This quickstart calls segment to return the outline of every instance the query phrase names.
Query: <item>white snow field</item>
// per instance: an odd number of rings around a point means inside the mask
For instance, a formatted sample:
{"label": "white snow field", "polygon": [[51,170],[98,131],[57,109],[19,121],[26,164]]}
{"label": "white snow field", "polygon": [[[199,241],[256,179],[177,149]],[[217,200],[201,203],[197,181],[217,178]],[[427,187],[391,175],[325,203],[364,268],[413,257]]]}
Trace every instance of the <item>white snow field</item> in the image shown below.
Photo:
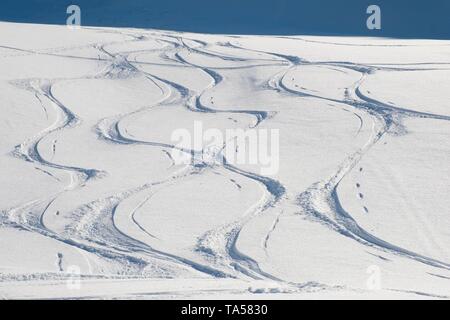
{"label": "white snow field", "polygon": [[[304,36],[289,37],[209,35],[153,30],[101,28],[68,29],[64,26],[0,23],[0,298],[16,298],[237,299],[287,299],[450,298],[450,41]],[[212,129],[279,129],[279,170],[273,175],[262,175],[258,165],[211,162],[181,164],[174,162],[172,132],[183,127],[191,131],[196,121]],[[183,150],[194,155],[198,149]]]}

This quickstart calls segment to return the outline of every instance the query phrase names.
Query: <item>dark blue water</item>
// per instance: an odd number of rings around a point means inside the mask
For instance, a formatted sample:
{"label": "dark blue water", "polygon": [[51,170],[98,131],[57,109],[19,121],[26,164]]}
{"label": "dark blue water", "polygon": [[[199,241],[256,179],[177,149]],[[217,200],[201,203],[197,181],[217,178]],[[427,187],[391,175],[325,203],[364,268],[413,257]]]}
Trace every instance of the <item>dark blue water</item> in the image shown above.
{"label": "dark blue water", "polygon": [[[450,0],[382,0],[378,1],[356,0],[195,0],[18,0],[0,0],[0,20],[5,21],[54,24],[65,24],[67,16],[66,9],[69,4],[78,4],[82,11],[82,25],[97,26],[152,28],[210,33],[293,35],[298,34],[358,35],[409,38],[431,38],[450,39]],[[381,6],[382,30],[368,30],[366,26],[367,15],[366,8],[372,3]]]}

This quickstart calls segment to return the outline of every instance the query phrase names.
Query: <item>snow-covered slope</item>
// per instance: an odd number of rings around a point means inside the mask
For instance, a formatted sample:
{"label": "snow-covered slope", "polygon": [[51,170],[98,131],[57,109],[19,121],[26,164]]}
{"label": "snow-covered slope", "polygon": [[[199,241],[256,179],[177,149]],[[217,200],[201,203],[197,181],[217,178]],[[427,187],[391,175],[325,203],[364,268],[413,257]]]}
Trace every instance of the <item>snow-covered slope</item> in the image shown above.
{"label": "snow-covered slope", "polygon": [[[450,297],[450,213],[449,182],[450,174],[450,41],[315,37],[222,36],[135,29],[90,28],[72,30],[59,26],[0,23],[0,296],[8,298],[176,297],[187,298],[399,298]],[[279,168],[274,175],[264,175],[256,164],[209,161],[181,164],[173,160],[175,144],[171,135],[179,128],[191,131],[200,121],[205,129],[238,129],[279,130]],[[195,156],[203,147],[179,150]]]}

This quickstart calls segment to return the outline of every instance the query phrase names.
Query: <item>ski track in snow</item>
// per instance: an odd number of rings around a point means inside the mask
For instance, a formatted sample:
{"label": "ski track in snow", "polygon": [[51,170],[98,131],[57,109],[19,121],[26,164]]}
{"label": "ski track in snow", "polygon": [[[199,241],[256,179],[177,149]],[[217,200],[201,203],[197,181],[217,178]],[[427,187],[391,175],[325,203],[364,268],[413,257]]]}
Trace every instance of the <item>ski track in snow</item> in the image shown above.
{"label": "ski track in snow", "polygon": [[[205,105],[201,98],[226,80],[221,74],[221,70],[238,72],[242,69],[277,66],[281,69],[260,88],[277,92],[280,96],[299,97],[335,103],[345,111],[353,113],[360,123],[357,136],[365,124],[361,112],[369,115],[373,122],[373,131],[369,140],[340,164],[331,177],[324,177],[302,193],[295,195],[295,202],[302,214],[334,231],[365,246],[411,259],[441,269],[450,269],[450,264],[411,251],[388,242],[363,229],[341,205],[337,189],[343,178],[356,168],[363,157],[384,135],[404,134],[403,120],[407,118],[435,119],[449,121],[450,116],[415,111],[368,97],[359,89],[365,80],[378,71],[406,72],[399,68],[339,61],[310,62],[299,56],[291,56],[273,52],[248,49],[231,41],[214,45],[234,50],[236,54],[242,53],[243,57],[230,56],[213,50],[206,41],[172,33],[129,30],[121,34],[131,38],[122,42],[100,43],[90,46],[109,59],[97,59],[110,64],[101,73],[76,79],[125,79],[136,75],[143,76],[149,84],[158,87],[161,92],[161,99],[131,112],[102,119],[94,128],[98,138],[114,145],[144,146],[161,149],[174,165],[170,152],[176,146],[158,141],[144,141],[129,134],[122,122],[131,116],[159,107],[179,105],[194,113],[235,115],[244,114],[255,118],[245,129],[256,128],[277,114],[264,105],[257,109],[249,107],[221,108]],[[48,136],[53,136],[52,155],[58,150],[59,135],[81,124],[83,120],[57,99],[52,90],[53,84],[73,79],[17,79],[15,85],[34,94],[47,118],[54,118],[53,124],[14,148],[12,155],[21,160],[33,163],[36,169],[63,183],[55,172],[68,173],[70,182],[58,192],[13,208],[3,208],[0,225],[6,228],[13,227],[37,233],[122,265],[123,276],[146,277],[145,268],[156,261],[193,270],[208,277],[274,281],[282,287],[288,286],[302,290],[306,287],[333,287],[312,282],[294,283],[281,279],[262,268],[255,259],[239,251],[237,243],[244,226],[270,209],[279,211],[261,244],[267,255],[272,235],[283,213],[283,204],[289,202],[286,188],[280,181],[245,170],[229,163],[224,157],[219,165],[227,172],[258,183],[265,191],[263,197],[235,221],[207,231],[199,237],[190,257],[162,251],[130,235],[116,224],[117,218],[129,219],[138,231],[155,240],[159,239],[136,220],[135,213],[151,200],[153,193],[181,182],[194,175],[203,174],[217,167],[219,162],[188,165],[162,181],[152,181],[89,203],[83,203],[71,214],[73,223],[67,226],[64,233],[58,233],[46,227],[45,216],[55,200],[63,194],[72,192],[108,175],[102,168],[83,168],[59,164],[39,153],[39,143]],[[293,89],[286,84],[288,74],[301,66],[326,66],[340,72],[357,71],[361,78],[346,90],[346,97],[341,100],[314,94],[297,87]],[[180,84],[140,68],[151,63],[128,59],[132,53],[155,53],[170,66],[201,71],[212,80],[201,92],[196,92]],[[131,50],[111,53],[107,48],[112,45],[145,41],[150,39],[157,41],[162,48]],[[205,67],[192,62],[182,56],[183,51],[237,65],[228,67]],[[64,50],[43,52],[7,47],[21,54],[53,55],[68,59],[92,59],[64,54]],[[125,212],[120,208],[130,197],[143,194],[143,198],[132,212]],[[61,252],[57,254],[59,272],[64,272],[64,258]],[[196,159],[200,156],[195,150],[181,149]],[[246,58],[245,54],[260,54],[262,58]],[[310,41],[292,37],[292,41]],[[98,29],[99,32],[122,32]],[[230,180],[240,188],[236,181]]]}

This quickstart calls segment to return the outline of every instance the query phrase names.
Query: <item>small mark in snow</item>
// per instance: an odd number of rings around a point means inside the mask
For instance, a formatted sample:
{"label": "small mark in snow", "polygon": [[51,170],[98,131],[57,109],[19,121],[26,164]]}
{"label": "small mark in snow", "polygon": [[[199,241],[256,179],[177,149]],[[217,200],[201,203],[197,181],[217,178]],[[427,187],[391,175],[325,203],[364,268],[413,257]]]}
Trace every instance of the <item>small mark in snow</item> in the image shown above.
{"label": "small mark in snow", "polygon": [[274,232],[280,220],[280,218],[284,211],[282,210],[277,216],[274,222],[273,223],[271,228],[267,234],[264,240],[264,244],[263,245],[267,255],[268,243],[272,233]]}
{"label": "small mark in snow", "polygon": [[230,179],[231,182],[236,185],[237,188],[240,189],[242,188],[240,184],[237,183],[234,179]]}
{"label": "small mark in snow", "polygon": [[356,187],[359,188],[360,188],[360,184],[358,183],[356,183]]}
{"label": "small mark in snow", "polygon": [[362,166],[361,168],[360,166],[359,171],[362,172],[363,170]]}
{"label": "small mark in snow", "polygon": [[368,208],[364,206],[363,208],[366,213],[370,213],[369,212]]}
{"label": "small mark in snow", "polygon": [[362,199],[364,198],[364,195],[361,193],[359,193],[359,198]]}
{"label": "small mark in snow", "polygon": [[391,260],[387,258],[380,255],[374,254],[366,251],[367,253],[380,259],[384,261],[386,261],[390,262]]}
{"label": "small mark in snow", "polygon": [[52,144],[52,150],[53,154],[52,157],[55,155],[56,151],[56,149],[57,139],[55,139]]}
{"label": "small mark in snow", "polygon": [[127,129],[125,129],[125,133],[131,137],[134,137],[134,135],[130,133]]}
{"label": "small mark in snow", "polygon": [[445,276],[437,274],[429,273],[428,273],[429,275],[437,277],[444,279],[450,280],[450,277]]}
{"label": "small mark in snow", "polygon": [[54,175],[47,171],[39,168],[37,167],[35,167],[35,169],[42,172],[58,181],[60,181],[60,179],[54,176]]}
{"label": "small mark in snow", "polygon": [[169,167],[169,168],[175,165],[175,162],[171,154],[166,150],[162,150],[163,153],[170,159],[171,163]]}
{"label": "small mark in snow", "polygon": [[61,253],[57,253],[57,265],[60,272],[61,272],[65,271],[63,269],[63,254]]}

